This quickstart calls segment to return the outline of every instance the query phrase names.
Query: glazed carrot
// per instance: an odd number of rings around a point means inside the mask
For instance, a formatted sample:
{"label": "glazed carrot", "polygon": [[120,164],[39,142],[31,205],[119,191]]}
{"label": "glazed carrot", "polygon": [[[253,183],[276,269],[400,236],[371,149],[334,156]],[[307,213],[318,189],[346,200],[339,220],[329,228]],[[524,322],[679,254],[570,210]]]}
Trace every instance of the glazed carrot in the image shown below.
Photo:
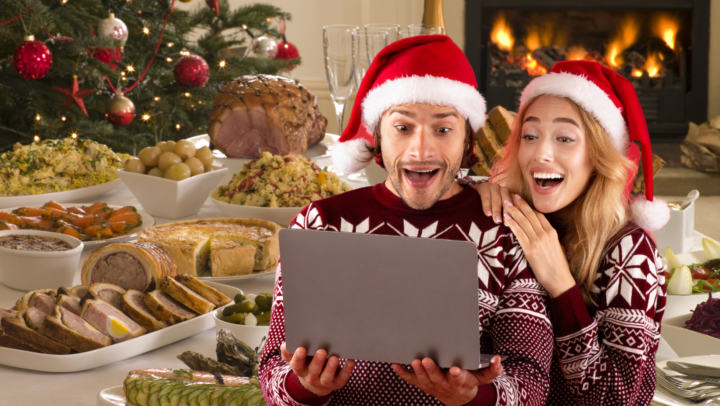
{"label": "glazed carrot", "polygon": [[56,208],[49,207],[44,209],[42,213],[42,218],[47,219],[55,219],[62,218],[68,214],[69,213],[65,210],[61,210]]}
{"label": "glazed carrot", "polygon": [[40,227],[40,222],[43,220],[39,217],[23,216],[18,216],[18,226],[22,229],[36,229]]}
{"label": "glazed carrot", "polygon": [[16,230],[20,228],[16,225],[11,223],[8,223],[4,221],[0,221],[0,230]]}
{"label": "glazed carrot", "polygon": [[79,239],[81,238],[81,235],[75,229],[66,227],[59,227],[54,230],[55,232],[64,234],[72,236]]}
{"label": "glazed carrot", "polygon": [[113,231],[114,235],[123,235],[128,233],[133,227],[132,223],[123,221],[119,221],[115,222],[109,222],[105,224]]}
{"label": "glazed carrot", "polygon": [[142,224],[141,218],[139,214],[135,212],[126,213],[119,215],[115,215],[115,213],[108,218],[108,222],[120,222],[125,221],[131,223],[134,228]]}
{"label": "glazed carrot", "polygon": [[92,213],[92,214],[100,217],[104,219],[107,219],[114,211],[113,209],[109,207],[105,207],[98,210]]}
{"label": "glazed carrot", "polygon": [[89,236],[90,236],[94,239],[98,239],[107,238],[113,237],[113,233],[110,228],[103,224],[97,224],[83,229],[83,234]]}
{"label": "glazed carrot", "polygon": [[42,206],[44,207],[42,208],[52,208],[64,211],[67,211],[67,209],[62,205],[61,204],[54,201],[51,201]]}
{"label": "glazed carrot", "polygon": [[119,209],[113,211],[109,218],[115,217],[116,216],[123,215],[129,213],[136,213],[137,211],[136,207],[130,206],[126,206]]}
{"label": "glazed carrot", "polygon": [[4,221],[11,224],[19,225],[19,220],[17,215],[12,213],[4,212],[0,212],[0,221]]}
{"label": "glazed carrot", "polygon": [[70,208],[67,210],[69,214],[70,213],[82,215],[86,215],[87,214],[85,210],[82,208],[78,206]]}
{"label": "glazed carrot", "polygon": [[63,217],[64,220],[77,227],[82,228],[90,227],[91,226],[104,223],[105,221],[102,217],[90,214],[86,215],[73,215],[69,214]]}
{"label": "glazed carrot", "polygon": [[89,206],[83,206],[82,208],[88,213],[93,213],[108,206],[106,203],[101,201],[101,202],[94,203],[93,205]]}
{"label": "glazed carrot", "polygon": [[22,207],[15,210],[13,210],[13,213],[23,216],[41,216],[45,209],[39,208]]}

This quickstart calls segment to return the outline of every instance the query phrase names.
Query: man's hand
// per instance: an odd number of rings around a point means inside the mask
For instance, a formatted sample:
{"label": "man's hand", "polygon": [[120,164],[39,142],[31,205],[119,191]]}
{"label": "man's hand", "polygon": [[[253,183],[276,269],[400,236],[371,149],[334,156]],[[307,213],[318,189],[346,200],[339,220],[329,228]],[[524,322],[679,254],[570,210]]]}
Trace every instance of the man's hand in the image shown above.
{"label": "man's hand", "polygon": [[299,347],[294,354],[287,352],[286,345],[283,341],[281,348],[281,355],[283,360],[289,363],[291,368],[298,378],[303,387],[314,394],[320,396],[324,396],[329,394],[333,391],[343,388],[349,379],[354,368],[355,364],[355,360],[347,360],[343,368],[336,374],[339,363],[338,357],[332,356],[327,360],[327,352],[321,349],[316,352],[314,358],[308,363],[306,362],[307,352],[305,348]]}
{"label": "man's hand", "polygon": [[431,358],[426,358],[421,361],[417,359],[411,363],[415,373],[408,371],[399,364],[392,364],[393,370],[404,380],[410,384],[435,397],[446,405],[464,405],[475,398],[479,385],[493,382],[495,378],[503,372],[500,357],[496,356],[491,361],[491,365],[484,369],[472,371],[464,370],[457,367],[453,367],[446,371],[441,370]]}

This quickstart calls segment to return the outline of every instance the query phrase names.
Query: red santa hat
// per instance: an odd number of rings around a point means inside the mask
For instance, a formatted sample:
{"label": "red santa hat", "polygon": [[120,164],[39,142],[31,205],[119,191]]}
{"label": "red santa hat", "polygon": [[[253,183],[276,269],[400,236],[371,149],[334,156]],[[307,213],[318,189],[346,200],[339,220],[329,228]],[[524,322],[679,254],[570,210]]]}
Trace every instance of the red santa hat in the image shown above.
{"label": "red santa hat", "polygon": [[469,120],[474,132],[482,127],[485,121],[486,105],[484,99],[477,90],[477,84],[473,70],[462,51],[449,37],[442,35],[423,35],[400,40],[388,45],[377,54],[359,86],[349,122],[341,137],[332,150],[333,166],[342,172],[351,173],[362,170],[369,164],[373,157],[369,152],[373,145],[373,133],[383,113],[393,106],[405,104],[427,104],[453,107],[464,117]]}
{"label": "red santa hat", "polygon": [[[661,228],[669,221],[670,213],[666,202],[653,197],[653,169],[651,143],[643,111],[632,83],[616,72],[596,62],[586,61],[566,61],[556,63],[550,72],[535,79],[525,88],[521,96],[521,105],[538,96],[546,94],[570,99],[595,118],[604,129],[616,149],[638,164],[641,157],[646,197],[638,196],[631,202],[631,214],[635,222],[646,230],[653,231]],[[633,176],[628,176],[628,182],[625,193],[630,196],[634,181]],[[638,142],[641,146],[639,150],[634,142]]]}

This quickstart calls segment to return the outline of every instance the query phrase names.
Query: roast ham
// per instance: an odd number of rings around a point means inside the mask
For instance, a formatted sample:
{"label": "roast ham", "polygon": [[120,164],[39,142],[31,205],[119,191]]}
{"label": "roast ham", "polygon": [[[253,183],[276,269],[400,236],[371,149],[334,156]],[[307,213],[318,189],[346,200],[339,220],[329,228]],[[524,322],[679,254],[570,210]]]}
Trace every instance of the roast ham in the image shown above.
{"label": "roast ham", "polygon": [[248,75],[235,79],[224,86],[215,97],[208,132],[214,146],[230,158],[260,158],[265,150],[275,155],[304,154],[307,148],[319,142],[324,138],[327,121],[320,113],[316,97],[294,81],[283,77],[266,75]]}

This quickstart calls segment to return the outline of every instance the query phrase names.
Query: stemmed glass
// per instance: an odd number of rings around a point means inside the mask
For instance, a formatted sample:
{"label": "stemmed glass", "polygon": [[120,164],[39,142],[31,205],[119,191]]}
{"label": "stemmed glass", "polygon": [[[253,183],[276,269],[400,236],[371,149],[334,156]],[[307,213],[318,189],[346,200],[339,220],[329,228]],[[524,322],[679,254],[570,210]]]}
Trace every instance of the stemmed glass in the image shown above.
{"label": "stemmed glass", "polygon": [[387,32],[387,44],[391,44],[399,39],[400,25],[396,24],[365,24],[365,33],[369,34],[376,31],[381,32]]}
{"label": "stemmed glass", "polygon": [[359,27],[351,25],[331,25],[323,27],[323,46],[324,50],[326,74],[332,100],[335,107],[338,124],[338,133],[342,134],[344,127],[344,113],[347,103],[355,87],[354,72],[353,45],[353,38],[352,34],[359,31]]}
{"label": "stemmed glass", "polygon": [[408,33],[410,37],[420,35],[432,35],[437,33],[435,27],[428,27],[421,24],[409,24],[408,27]]}

